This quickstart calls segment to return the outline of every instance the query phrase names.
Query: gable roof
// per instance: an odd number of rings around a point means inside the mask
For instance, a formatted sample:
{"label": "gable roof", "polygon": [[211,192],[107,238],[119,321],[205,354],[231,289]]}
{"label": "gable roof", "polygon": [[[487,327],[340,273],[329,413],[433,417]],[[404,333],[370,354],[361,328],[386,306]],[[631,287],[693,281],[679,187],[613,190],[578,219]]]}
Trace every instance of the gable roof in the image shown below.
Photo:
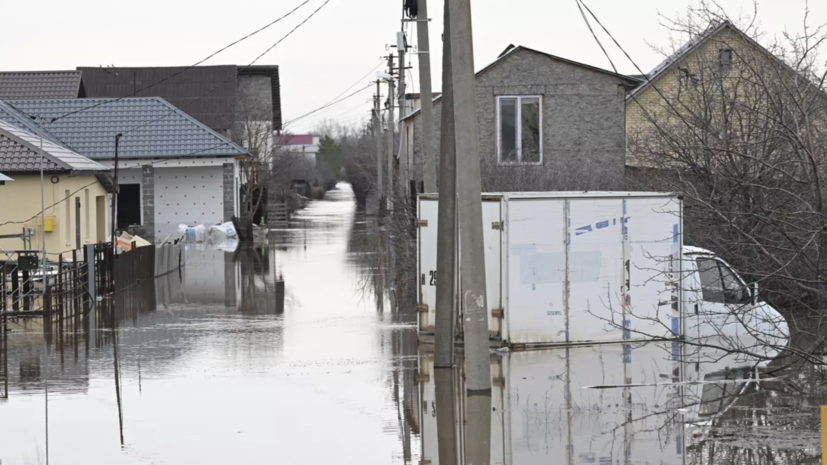
{"label": "gable roof", "polygon": [[75,98],[84,96],[81,71],[70,70],[68,71],[40,71],[18,72],[0,72],[0,99],[30,99],[53,98]]}
{"label": "gable roof", "polygon": [[[515,46],[510,44],[496,59],[475,73],[475,78],[489,70],[499,65],[512,55],[521,51],[527,51],[542,55],[548,58],[575,66],[579,67],[618,78],[625,85],[631,88],[639,85],[640,81],[636,78],[620,74],[607,70],[578,62],[522,46]],[[402,119],[403,121],[414,116],[421,111],[418,109],[413,112]],[[442,94],[434,93],[433,103],[441,99]]]}
{"label": "gable roof", "polygon": [[[237,67],[233,65],[219,65],[221,66],[173,67],[77,67],[83,74],[84,85],[87,98],[161,97],[193,117],[213,130],[224,131],[231,129],[235,120],[236,88]],[[147,90],[139,90],[151,85]]]}
{"label": "gable roof", "polygon": [[[11,106],[30,115],[37,115],[47,120],[63,116],[73,111],[85,110],[44,124],[44,129],[67,147],[84,156],[96,160],[114,159],[114,136],[119,133],[124,134],[119,143],[119,157],[125,159],[170,158],[209,156],[245,156],[248,152],[159,97],[144,98],[127,98],[116,101],[101,99],[23,100],[6,102]],[[4,111],[4,107],[0,105],[0,120],[7,120],[14,125],[20,118]]]}
{"label": "gable roof", "polygon": [[[0,120],[0,170],[11,173],[40,172],[40,138],[34,134],[6,122]],[[100,164],[78,154],[67,148],[44,139],[42,144],[43,156],[43,167],[45,172],[95,173],[108,171],[108,169]]]}
{"label": "gable roof", "polygon": [[2,173],[0,173],[0,182],[13,181],[13,179],[7,176]]}
{"label": "gable roof", "polygon": [[737,34],[744,40],[751,45],[775,58],[774,56],[761,45],[744,33],[729,21],[725,20],[711,24],[705,31],[693,37],[679,48],[651,71],[645,75],[640,76],[642,84],[630,92],[627,96],[626,101],[632,99],[658,79],[665,73],[689,54],[703,45],[710,39],[726,29],[731,30]]}

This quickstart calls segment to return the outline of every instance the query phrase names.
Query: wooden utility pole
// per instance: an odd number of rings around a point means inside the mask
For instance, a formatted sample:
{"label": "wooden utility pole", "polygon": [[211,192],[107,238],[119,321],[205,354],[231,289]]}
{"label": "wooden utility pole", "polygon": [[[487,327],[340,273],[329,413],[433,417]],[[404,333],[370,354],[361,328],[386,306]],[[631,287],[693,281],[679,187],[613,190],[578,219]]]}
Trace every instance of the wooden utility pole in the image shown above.
{"label": "wooden utility pole", "polygon": [[388,210],[391,210],[393,205],[393,190],[394,170],[393,166],[394,160],[394,139],[395,127],[394,108],[395,84],[393,79],[394,69],[394,54],[388,54],[388,73],[390,77],[388,80],[388,107],[389,115],[387,123],[388,132],[387,139],[387,147],[388,183],[387,194]]}
{"label": "wooden utility pole", "polygon": [[380,87],[381,83],[381,80],[377,79],[376,84],[376,93],[374,97],[374,108],[373,112],[374,126],[374,132],[376,148],[377,166],[377,186],[376,190],[378,198],[379,205],[382,205],[381,201],[384,195],[383,186],[383,175],[381,139],[382,132],[381,123],[381,111],[380,107],[381,91]]}
{"label": "wooden utility pole", "polygon": [[[443,68],[439,182],[439,194],[437,236],[437,280],[435,316],[435,356],[434,363],[436,368],[445,368],[452,367],[454,362],[454,327],[456,304],[455,286],[456,282],[456,258],[455,254],[456,234],[456,157],[454,133],[451,51],[450,37],[447,33],[443,35]],[[449,17],[448,4],[445,0],[444,28],[448,31]],[[427,145],[428,140],[423,137],[423,146]]]}
{"label": "wooden utility pole", "polygon": [[402,173],[398,178],[399,186],[404,186],[404,180],[412,178],[410,174],[409,158],[407,154],[403,149],[402,144],[404,128],[404,119],[407,113],[405,100],[406,84],[405,59],[407,41],[404,32],[397,32],[398,72],[399,85],[397,90],[398,94],[397,96],[399,109],[399,123],[400,145],[398,151],[398,158]]}
{"label": "wooden utility pole", "polygon": [[461,294],[459,298],[462,310],[465,357],[466,384],[469,391],[491,390],[489,353],[488,322],[482,217],[480,168],[476,91],[473,54],[472,24],[470,0],[449,0],[449,32],[451,44],[451,55],[455,136],[455,148],[457,156],[457,210],[459,214],[459,232],[461,279]]}
{"label": "wooden utility pole", "polygon": [[437,166],[436,157],[431,142],[433,138],[433,112],[429,32],[429,20],[427,10],[427,0],[418,0],[417,27],[418,55],[420,87],[420,104],[422,131],[421,157],[424,192],[432,193],[437,191]]}

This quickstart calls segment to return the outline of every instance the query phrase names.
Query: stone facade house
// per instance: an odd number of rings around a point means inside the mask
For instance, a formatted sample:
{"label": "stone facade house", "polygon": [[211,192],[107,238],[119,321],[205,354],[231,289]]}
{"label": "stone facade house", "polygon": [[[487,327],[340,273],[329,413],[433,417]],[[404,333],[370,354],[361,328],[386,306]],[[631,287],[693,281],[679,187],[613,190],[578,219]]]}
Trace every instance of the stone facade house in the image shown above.
{"label": "stone facade house", "polygon": [[[476,73],[478,125],[483,191],[570,190],[597,190],[620,189],[624,188],[625,142],[625,94],[640,83],[636,79],[520,46],[510,46],[498,59]],[[405,117],[401,135],[400,172],[409,172],[416,179],[421,179],[421,116],[418,110]],[[441,97],[434,100],[434,138],[431,142],[435,154],[440,152]]]}

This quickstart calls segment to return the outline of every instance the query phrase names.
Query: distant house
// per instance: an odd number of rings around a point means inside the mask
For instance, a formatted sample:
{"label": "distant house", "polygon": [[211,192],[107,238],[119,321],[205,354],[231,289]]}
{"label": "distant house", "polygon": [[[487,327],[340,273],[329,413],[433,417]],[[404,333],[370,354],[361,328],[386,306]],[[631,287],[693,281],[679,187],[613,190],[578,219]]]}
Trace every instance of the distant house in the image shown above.
{"label": "distant house", "polygon": [[33,123],[27,115],[36,115],[44,118],[44,132],[49,139],[99,163],[110,170],[114,167],[115,134],[123,134],[119,146],[119,190],[116,223],[118,229],[125,229],[131,225],[144,225],[146,240],[159,240],[176,231],[179,224],[215,224],[229,219],[239,211],[240,161],[248,156],[245,150],[160,98],[125,98],[115,102],[105,99],[69,99],[0,101],[0,119],[29,131]]}
{"label": "distant house", "polygon": [[252,121],[266,122],[273,132],[282,128],[279,67],[274,65],[265,65],[241,67],[234,65],[218,66],[176,67],[77,67],[82,74],[86,96],[90,98],[116,98],[128,96],[145,97],[161,97],[219,134],[240,142],[243,137],[242,131],[236,129],[237,124]]}
{"label": "distant house", "polygon": [[[511,46],[492,63],[476,73],[477,117],[484,190],[618,189],[624,187],[625,111],[625,93],[640,83],[632,78],[521,46]],[[441,96],[434,100],[434,139],[422,142],[421,114],[418,110],[405,117],[401,141],[400,164],[409,163],[415,179],[420,179],[421,145],[430,142],[434,154],[440,152]]]}
{"label": "distant house", "polygon": [[292,154],[302,158],[315,167],[317,155],[319,151],[320,136],[314,135],[306,134],[304,135],[278,135],[274,136],[274,143],[277,148],[285,153]]}
{"label": "distant house", "polygon": [[[0,235],[20,234],[27,228],[33,229],[32,245],[39,249],[44,233],[46,240],[46,251],[53,254],[67,252],[77,248],[76,238],[80,235],[81,245],[107,240],[107,182],[103,176],[109,172],[106,167],[48,139],[44,139],[42,163],[45,183],[43,191],[45,209],[45,228],[41,216],[41,174],[40,138],[33,132],[0,120],[0,171],[14,176],[14,182],[4,186],[0,195],[0,209],[3,223],[0,227]],[[0,239],[0,250],[23,250],[24,246],[22,239]],[[11,178],[0,174],[0,183]]]}
{"label": "distant house", "polygon": [[0,72],[0,99],[40,99],[63,98],[82,98],[86,96],[80,71],[70,70],[66,71],[41,71],[19,72]]}

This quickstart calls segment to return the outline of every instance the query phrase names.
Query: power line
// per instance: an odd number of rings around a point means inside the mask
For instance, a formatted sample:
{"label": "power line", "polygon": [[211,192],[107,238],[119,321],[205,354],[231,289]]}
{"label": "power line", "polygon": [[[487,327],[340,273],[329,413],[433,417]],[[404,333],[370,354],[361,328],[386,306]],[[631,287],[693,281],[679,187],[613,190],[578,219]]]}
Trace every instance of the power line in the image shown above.
{"label": "power line", "polygon": [[291,124],[312,114],[314,114],[324,109],[334,105],[343,101],[369,88],[373,87],[372,83],[367,86],[356,91],[338,100],[327,104],[312,111],[300,116],[293,119],[284,124],[284,128]]}
{"label": "power line", "polygon": [[[123,132],[124,137],[129,133],[153,124],[166,118],[172,114],[177,110],[183,110],[193,103],[199,100],[217,89],[236,75],[232,75],[227,78],[203,94],[191,100],[181,107],[172,109],[166,114],[156,119],[129,129]],[[323,4],[285,35],[258,56],[249,64],[238,69],[242,70],[254,65],[257,61],[291,35],[319,12],[323,8],[332,0],[326,0]]]}
{"label": "power line", "polygon": [[[321,110],[323,108],[330,105],[347,92],[357,85],[364,79],[372,73],[380,66],[385,62],[382,58],[377,65],[367,73],[356,81],[350,86],[335,97],[329,102],[316,110],[313,111]],[[285,127],[299,118],[295,118],[291,120],[284,124],[284,128]],[[309,113],[300,117],[308,116],[311,113]]]}
{"label": "power line", "polygon": [[265,30],[291,15],[303,6],[307,4],[311,0],[306,0],[286,14],[273,21],[253,32],[237,40],[213,53],[199,61],[179,71],[156,82],[142,88],[134,91],[130,94],[115,99],[97,103],[62,115],[51,120],[53,122],[72,115],[104,105],[117,102],[126,98],[132,97],[141,92],[156,86],[177,76],[203,63],[224,51],[253,36]]}

